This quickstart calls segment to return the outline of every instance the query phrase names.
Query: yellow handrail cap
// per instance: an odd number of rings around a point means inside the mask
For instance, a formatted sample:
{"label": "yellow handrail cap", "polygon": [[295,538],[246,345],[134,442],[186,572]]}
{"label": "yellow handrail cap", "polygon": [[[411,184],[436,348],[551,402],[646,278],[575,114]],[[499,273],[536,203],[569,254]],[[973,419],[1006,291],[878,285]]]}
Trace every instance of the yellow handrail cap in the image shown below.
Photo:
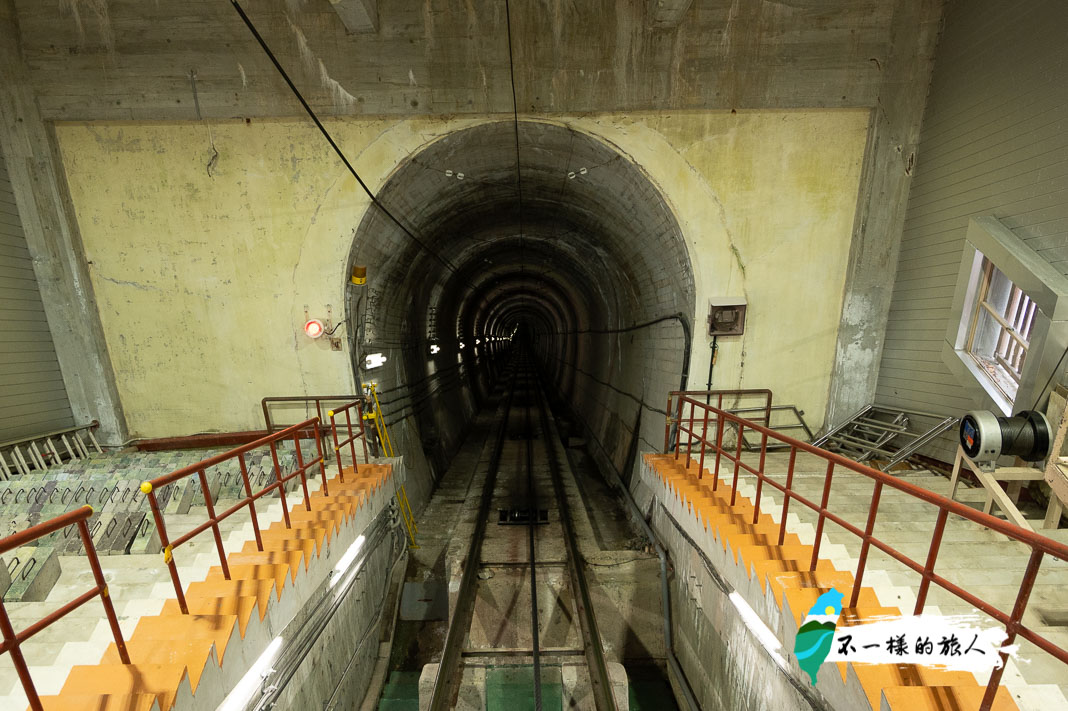
{"label": "yellow handrail cap", "polygon": [[140,489],[144,494],[148,494],[152,492],[153,486],[151,482],[145,481],[140,485]]}

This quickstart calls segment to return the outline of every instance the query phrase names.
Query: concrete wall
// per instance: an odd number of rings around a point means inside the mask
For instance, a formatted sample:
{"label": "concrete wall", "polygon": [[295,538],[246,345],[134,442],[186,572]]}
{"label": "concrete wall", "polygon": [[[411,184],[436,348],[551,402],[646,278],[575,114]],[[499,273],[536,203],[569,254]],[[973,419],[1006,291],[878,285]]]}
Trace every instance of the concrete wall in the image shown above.
{"label": "concrete wall", "polygon": [[[255,428],[261,423],[256,404],[263,395],[352,391],[355,386],[348,352],[332,352],[325,340],[311,342],[299,332],[306,316],[343,318],[348,251],[368,200],[341,170],[310,123],[280,120],[207,124],[62,124],[56,129],[119,389],[132,435],[145,437]],[[722,345],[715,386],[772,386],[780,400],[804,407],[817,426],[826,398],[867,121],[865,111],[727,113],[575,118],[568,121],[625,149],[665,195],[686,236],[694,269],[699,317],[709,295],[745,295],[750,303],[748,335]],[[383,182],[400,161],[432,139],[476,120],[416,121],[343,120],[330,126],[372,189]],[[707,370],[708,349],[699,341],[694,348],[691,384],[696,386]],[[220,156],[208,172],[213,143]],[[782,289],[782,274],[790,274],[791,290]],[[784,351],[798,365],[781,366]]]}
{"label": "concrete wall", "polygon": [[[1065,129],[1068,118],[1068,85],[1063,80],[1066,64],[1063,29],[1068,21],[1068,6],[1055,0],[1000,2],[982,0],[976,3],[949,3],[932,80],[909,201],[877,390],[880,403],[950,415],[992,405],[952,372],[942,356],[970,218],[992,215],[1063,275],[1068,273],[1068,146]],[[926,451],[935,458],[953,460],[956,433],[951,433]],[[1017,401],[1018,409],[1031,407],[1036,393]],[[1054,369],[1044,364],[1037,385],[1045,382]]]}

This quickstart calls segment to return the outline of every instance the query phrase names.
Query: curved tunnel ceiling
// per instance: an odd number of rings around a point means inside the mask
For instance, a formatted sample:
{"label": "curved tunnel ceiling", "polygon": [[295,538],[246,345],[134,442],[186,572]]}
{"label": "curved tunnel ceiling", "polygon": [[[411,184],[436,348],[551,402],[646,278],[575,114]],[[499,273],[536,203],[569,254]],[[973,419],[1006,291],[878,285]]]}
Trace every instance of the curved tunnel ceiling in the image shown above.
{"label": "curved tunnel ceiling", "polygon": [[679,226],[658,189],[628,157],[603,141],[562,124],[528,121],[518,124],[522,192],[517,185],[515,125],[510,120],[482,124],[447,134],[402,163],[378,194],[379,200],[438,256],[421,247],[379,210],[371,208],[358,227],[351,262],[368,267],[368,285],[376,295],[367,320],[366,347],[412,347],[427,340],[444,342],[511,332],[519,321],[528,320],[536,331],[570,334],[617,328],[680,312],[693,319],[694,285],[687,252]]}

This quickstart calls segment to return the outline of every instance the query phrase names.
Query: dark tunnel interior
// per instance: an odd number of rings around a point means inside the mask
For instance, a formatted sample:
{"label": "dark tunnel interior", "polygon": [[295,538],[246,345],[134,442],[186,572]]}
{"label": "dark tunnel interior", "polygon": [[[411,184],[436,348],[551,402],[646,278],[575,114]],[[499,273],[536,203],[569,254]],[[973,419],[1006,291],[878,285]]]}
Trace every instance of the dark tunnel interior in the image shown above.
{"label": "dark tunnel interior", "polygon": [[[402,221],[410,235],[379,209],[370,209],[356,230],[350,264],[367,267],[367,289],[350,290],[349,315],[358,325],[351,353],[361,382],[376,381],[388,416],[396,423],[414,417],[416,429],[401,436],[418,436],[434,476],[442,472],[493,377],[493,360],[520,326],[525,328],[550,389],[569,405],[618,471],[635,435],[655,442],[657,424],[641,434],[642,411],[662,409],[666,393],[684,383],[695,303],[693,274],[681,230],[661,191],[627,155],[597,137],[549,121],[500,121],[451,132],[405,160],[378,193],[378,200]],[[385,355],[385,364],[368,369],[366,359],[373,354]]]}

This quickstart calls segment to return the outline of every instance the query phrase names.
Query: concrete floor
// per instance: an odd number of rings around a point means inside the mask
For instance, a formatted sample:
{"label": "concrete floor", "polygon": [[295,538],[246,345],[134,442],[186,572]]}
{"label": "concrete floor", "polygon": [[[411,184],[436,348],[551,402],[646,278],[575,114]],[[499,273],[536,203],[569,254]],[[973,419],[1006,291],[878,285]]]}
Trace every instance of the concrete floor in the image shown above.
{"label": "concrete floor", "polygon": [[[563,478],[608,662],[621,662],[638,683],[631,695],[637,709],[643,697],[647,708],[671,708],[662,668],[664,655],[661,628],[658,562],[628,522],[622,507],[581,448],[567,448]],[[531,656],[525,652],[531,648],[528,527],[497,525],[499,509],[527,507],[526,444],[522,438],[524,409],[517,400],[506,434],[481,562],[474,612],[465,648],[463,687],[483,689],[479,697],[485,708],[497,708],[509,698],[509,709],[523,708],[530,699]],[[566,567],[566,553],[544,449],[546,443],[534,414],[534,478],[538,508],[548,510],[548,521],[536,528],[538,608],[544,708],[592,708],[581,635]],[[412,551],[405,580],[425,590],[455,589],[488,465],[494,409],[489,406],[475,418],[468,434],[419,519],[419,548]],[[379,703],[379,709],[418,708],[417,694],[412,693],[422,666],[439,662],[448,623],[447,619],[405,620],[403,610],[395,634],[390,677]],[[569,423],[561,420],[556,423],[565,439]]]}

